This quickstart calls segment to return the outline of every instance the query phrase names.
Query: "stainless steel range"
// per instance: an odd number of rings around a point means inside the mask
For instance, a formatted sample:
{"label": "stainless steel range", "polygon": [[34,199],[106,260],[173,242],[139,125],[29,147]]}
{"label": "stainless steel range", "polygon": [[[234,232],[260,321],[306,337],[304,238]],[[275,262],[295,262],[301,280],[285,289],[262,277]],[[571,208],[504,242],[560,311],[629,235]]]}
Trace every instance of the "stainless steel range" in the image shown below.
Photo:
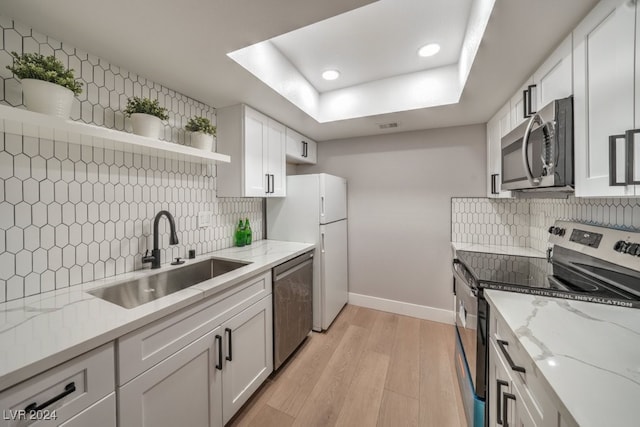
{"label": "stainless steel range", "polygon": [[489,309],[483,295],[484,289],[493,289],[584,301],[630,308],[640,308],[640,232],[636,232],[563,221],[557,221],[549,230],[549,247],[546,258],[527,257],[467,251],[457,251],[453,261],[454,289],[456,300],[456,367],[469,427],[485,425],[486,384],[487,376],[487,353]]}

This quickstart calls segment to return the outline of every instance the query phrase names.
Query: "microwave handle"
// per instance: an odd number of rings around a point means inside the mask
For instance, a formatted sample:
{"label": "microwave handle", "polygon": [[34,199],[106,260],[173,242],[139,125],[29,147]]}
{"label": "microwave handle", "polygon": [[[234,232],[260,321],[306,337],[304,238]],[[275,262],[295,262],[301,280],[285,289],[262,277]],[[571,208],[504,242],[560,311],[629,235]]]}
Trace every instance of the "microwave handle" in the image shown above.
{"label": "microwave handle", "polygon": [[542,120],[538,114],[534,114],[529,121],[524,134],[522,144],[522,159],[525,173],[530,184],[535,185],[540,185],[540,179],[533,177],[530,166],[529,162],[528,153],[528,148],[529,138],[531,133],[533,129],[533,125],[536,123],[543,126]]}

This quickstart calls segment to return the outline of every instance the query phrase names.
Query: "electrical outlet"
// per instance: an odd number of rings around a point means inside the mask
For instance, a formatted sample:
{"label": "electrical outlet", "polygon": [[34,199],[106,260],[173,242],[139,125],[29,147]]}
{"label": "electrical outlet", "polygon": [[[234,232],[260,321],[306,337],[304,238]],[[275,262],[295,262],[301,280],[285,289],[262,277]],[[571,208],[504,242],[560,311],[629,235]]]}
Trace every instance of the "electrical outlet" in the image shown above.
{"label": "electrical outlet", "polygon": [[198,227],[201,228],[209,227],[211,225],[212,213],[213,212],[208,211],[198,212]]}

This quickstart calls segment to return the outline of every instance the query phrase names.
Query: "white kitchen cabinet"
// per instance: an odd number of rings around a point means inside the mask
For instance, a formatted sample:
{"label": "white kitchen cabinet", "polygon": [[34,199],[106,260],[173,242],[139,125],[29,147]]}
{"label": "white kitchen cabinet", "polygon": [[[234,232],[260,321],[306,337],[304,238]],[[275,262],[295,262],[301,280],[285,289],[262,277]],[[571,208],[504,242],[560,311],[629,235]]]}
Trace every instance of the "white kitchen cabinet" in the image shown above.
{"label": "white kitchen cabinet", "polygon": [[226,424],[232,417],[273,371],[272,322],[272,297],[268,296],[254,304],[222,325],[222,330],[224,334],[225,352],[222,374],[223,392],[223,423]]}
{"label": "white kitchen cabinet", "polygon": [[60,427],[84,427],[88,426],[95,427],[116,427],[116,402],[115,391],[91,406],[67,421],[61,424]]}
{"label": "white kitchen cabinet", "polygon": [[245,105],[236,105],[217,110],[217,138],[218,152],[230,155],[232,159],[230,164],[218,165],[217,172],[217,197],[282,197],[286,195],[285,127],[272,119]]}
{"label": "white kitchen cabinet", "polygon": [[636,3],[620,0],[602,0],[573,31],[574,113],[575,159],[575,183],[576,197],[612,197],[640,195],[639,187],[629,183],[639,178],[627,176],[628,159],[640,167],[640,150],[636,149],[632,159],[625,137],[625,131],[640,127],[640,122],[633,114],[640,107],[637,83],[639,69],[635,62],[640,44],[636,38]]}
{"label": "white kitchen cabinet", "polygon": [[[503,130],[502,126],[509,122],[508,118],[510,114],[509,105],[505,105],[487,124],[487,197],[492,198],[506,198],[511,197],[511,191],[501,191],[501,180],[502,176],[501,163],[501,137],[503,136]],[[509,133],[506,130],[504,133]]]}
{"label": "white kitchen cabinet", "polygon": [[[533,78],[531,76],[510,100],[510,115],[511,125],[510,130],[514,129],[526,120],[528,120],[529,114],[531,111],[536,112],[535,98],[536,100],[535,92],[537,91],[533,87]],[[527,98],[532,95],[531,105],[530,106]],[[524,95],[526,91],[527,95]]]}
{"label": "white kitchen cabinet", "polygon": [[286,131],[286,158],[287,162],[297,164],[316,164],[317,160],[317,146],[316,142],[306,137],[291,129],[287,128]]}
{"label": "white kitchen cabinet", "polygon": [[222,343],[221,328],[219,327],[190,344],[126,384],[120,388],[119,399],[119,427],[171,427],[180,425],[197,426],[222,426]]}
{"label": "white kitchen cabinet", "polygon": [[[70,422],[73,418],[91,408],[94,404],[115,391],[114,348],[113,343],[109,343],[66,362],[58,366],[33,377],[0,393],[0,407],[4,413],[0,420],[0,426],[7,427],[28,425],[19,411],[31,412],[29,408],[36,410],[40,416],[41,420],[33,424],[43,426],[60,426],[69,420],[71,426],[80,424]],[[104,425],[115,425],[107,419]],[[115,417],[115,405],[113,408],[113,417]]]}
{"label": "white kitchen cabinet", "polygon": [[572,45],[572,35],[569,35],[543,63],[534,74],[532,83],[536,86],[535,91],[535,104],[539,110],[554,100],[568,97],[573,94]]}

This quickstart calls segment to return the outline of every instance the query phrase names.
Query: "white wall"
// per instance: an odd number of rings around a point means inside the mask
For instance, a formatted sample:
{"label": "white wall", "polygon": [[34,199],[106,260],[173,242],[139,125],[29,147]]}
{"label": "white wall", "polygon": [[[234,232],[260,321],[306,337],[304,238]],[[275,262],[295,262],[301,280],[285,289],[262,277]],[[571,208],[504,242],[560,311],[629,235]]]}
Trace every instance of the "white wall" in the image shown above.
{"label": "white wall", "polygon": [[297,166],[298,173],[325,172],[345,177],[348,181],[349,249],[349,270],[350,292],[375,297],[447,310],[452,310],[452,280],[450,262],[451,196],[485,196],[485,124],[339,140],[318,143],[318,164],[314,166]]}

